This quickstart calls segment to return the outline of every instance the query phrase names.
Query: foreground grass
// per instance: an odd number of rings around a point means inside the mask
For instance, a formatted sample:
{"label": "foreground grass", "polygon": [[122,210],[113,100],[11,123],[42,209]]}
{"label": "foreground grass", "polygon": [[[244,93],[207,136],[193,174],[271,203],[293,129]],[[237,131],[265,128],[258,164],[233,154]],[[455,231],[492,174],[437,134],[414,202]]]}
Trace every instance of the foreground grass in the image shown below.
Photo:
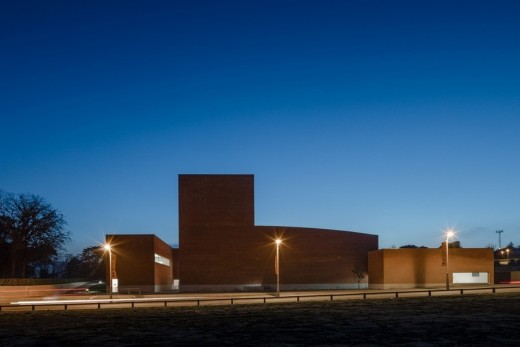
{"label": "foreground grass", "polygon": [[330,302],[306,302],[282,304],[152,308],[67,311],[48,311],[0,313],[0,346],[58,346],[65,345],[88,346],[192,345],[251,345],[274,346],[323,345],[413,345],[428,346],[446,345],[471,346],[518,346],[520,339],[520,293],[510,294],[478,295],[414,298],[334,301]]}

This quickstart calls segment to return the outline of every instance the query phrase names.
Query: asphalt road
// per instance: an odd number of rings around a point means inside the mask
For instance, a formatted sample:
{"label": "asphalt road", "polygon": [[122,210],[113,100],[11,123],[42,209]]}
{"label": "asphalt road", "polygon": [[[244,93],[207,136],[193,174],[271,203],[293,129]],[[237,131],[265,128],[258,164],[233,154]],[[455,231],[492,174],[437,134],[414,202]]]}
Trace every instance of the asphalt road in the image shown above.
{"label": "asphalt road", "polygon": [[[67,310],[90,309],[158,307],[185,306],[230,305],[263,303],[267,304],[315,301],[331,301],[369,299],[380,299],[449,296],[465,294],[491,294],[494,287],[466,286],[459,286],[447,291],[443,289],[415,289],[395,291],[396,290],[355,290],[282,292],[279,298],[271,293],[182,293],[168,294],[128,295],[114,294],[112,298],[107,295],[95,295],[89,294],[36,298],[15,298],[0,304],[2,312],[45,310]],[[495,287],[497,293],[520,292],[520,286],[499,285]]]}

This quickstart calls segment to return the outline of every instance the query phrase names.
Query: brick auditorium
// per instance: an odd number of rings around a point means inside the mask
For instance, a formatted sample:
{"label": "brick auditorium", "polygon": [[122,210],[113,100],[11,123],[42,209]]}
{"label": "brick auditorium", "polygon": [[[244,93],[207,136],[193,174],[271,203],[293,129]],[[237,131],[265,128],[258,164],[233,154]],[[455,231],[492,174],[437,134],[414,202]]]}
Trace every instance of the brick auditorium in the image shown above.
{"label": "brick auditorium", "polygon": [[[368,270],[368,252],[378,250],[378,236],[369,234],[347,231],[285,226],[255,226],[254,195],[254,175],[200,175],[182,174],[178,177],[179,221],[179,249],[174,249],[153,235],[106,235],[106,241],[113,245],[114,255],[117,259],[113,272],[117,277],[119,290],[137,287],[143,291],[156,292],[178,289],[183,292],[194,291],[273,291],[278,278],[281,290],[334,289],[355,289],[359,284],[354,278],[353,267]],[[282,241],[279,245],[278,276],[275,267],[276,239]],[[361,287],[367,287],[366,280],[361,283]]]}

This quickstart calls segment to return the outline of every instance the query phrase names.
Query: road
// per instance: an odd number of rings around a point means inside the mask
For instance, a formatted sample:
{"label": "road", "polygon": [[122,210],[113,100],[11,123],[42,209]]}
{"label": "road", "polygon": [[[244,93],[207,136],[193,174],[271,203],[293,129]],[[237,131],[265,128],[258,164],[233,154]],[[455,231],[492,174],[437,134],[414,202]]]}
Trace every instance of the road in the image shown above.
{"label": "road", "polygon": [[520,285],[497,285],[492,287],[460,286],[454,287],[449,291],[440,288],[432,289],[380,290],[348,290],[326,291],[298,291],[284,292],[278,297],[271,293],[260,292],[252,293],[184,293],[135,295],[114,294],[112,299],[107,295],[95,295],[89,294],[36,298],[18,298],[14,300],[0,302],[1,312],[40,310],[65,310],[119,308],[187,306],[199,306],[214,305],[276,303],[292,302],[373,299],[457,295],[466,294],[484,294],[514,292],[520,292]]}

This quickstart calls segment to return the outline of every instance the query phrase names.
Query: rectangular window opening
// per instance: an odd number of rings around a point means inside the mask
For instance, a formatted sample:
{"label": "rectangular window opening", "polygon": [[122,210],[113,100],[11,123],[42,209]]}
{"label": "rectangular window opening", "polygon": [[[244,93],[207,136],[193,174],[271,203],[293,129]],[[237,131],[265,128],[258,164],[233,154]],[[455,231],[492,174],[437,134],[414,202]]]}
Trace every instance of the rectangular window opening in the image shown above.
{"label": "rectangular window opening", "polygon": [[166,266],[170,266],[170,260],[167,258],[157,254],[155,254],[155,263],[161,264]]}

